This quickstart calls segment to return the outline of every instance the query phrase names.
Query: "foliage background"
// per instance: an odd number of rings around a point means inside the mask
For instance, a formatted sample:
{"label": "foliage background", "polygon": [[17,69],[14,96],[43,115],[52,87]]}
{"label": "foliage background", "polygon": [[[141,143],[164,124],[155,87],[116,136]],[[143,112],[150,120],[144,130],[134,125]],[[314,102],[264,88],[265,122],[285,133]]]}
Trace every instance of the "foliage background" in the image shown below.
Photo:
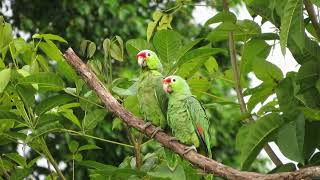
{"label": "foliage background", "polygon": [[[2,136],[0,149],[2,161],[8,164],[7,171],[21,177],[29,175],[50,174],[48,169],[32,164],[27,167],[22,158],[13,153],[17,148],[17,139],[25,145],[31,146],[31,150],[26,152],[27,162],[39,156],[38,151],[44,156],[50,156],[45,150],[47,146],[56,161],[67,163],[63,173],[70,180],[75,172],[74,179],[101,178],[102,169],[112,169],[112,173],[126,177],[133,174],[139,177],[147,175],[132,171],[116,171],[117,167],[129,169],[134,167],[134,149],[104,141],[108,140],[130,144],[129,129],[110,113],[106,113],[102,110],[98,99],[83,83],[63,60],[59,52],[70,46],[82,55],[116,97],[129,109],[137,114],[137,109],[131,107],[135,102],[132,85],[139,72],[134,56],[138,48],[153,47],[157,51],[167,67],[174,69],[176,73],[187,78],[194,94],[202,101],[206,109],[212,125],[214,159],[236,168],[246,168],[253,171],[266,172],[266,160],[256,160],[250,165],[266,142],[275,141],[284,155],[290,159],[299,162],[299,166],[319,163],[317,154],[312,156],[315,149],[320,145],[318,129],[319,111],[319,61],[317,40],[309,19],[302,16],[302,1],[287,0],[277,4],[271,0],[266,1],[258,0],[244,2],[252,16],[260,15],[264,21],[271,21],[281,32],[262,34],[259,25],[250,20],[236,21],[236,17],[231,14],[223,14],[212,19],[210,23],[223,22],[214,29],[192,23],[192,11],[200,1],[155,1],[139,0],[131,2],[123,0],[87,1],[39,1],[15,0],[10,2],[13,15],[4,19],[12,25],[16,38],[12,39],[10,29],[3,28],[1,36],[1,69],[8,69],[9,65],[13,69],[9,72],[2,70],[3,77],[9,76],[7,83],[2,77],[0,84],[5,85],[1,92],[1,119],[4,123],[1,129]],[[242,125],[248,114],[241,114],[233,89],[234,84],[228,51],[227,34],[231,30],[235,32],[241,72],[241,85],[246,88],[245,95],[252,95],[247,105],[250,113],[257,103],[263,103],[271,94],[276,94],[277,98],[269,103],[264,103],[258,114],[252,114],[259,119],[257,123]],[[298,73],[290,73],[284,76],[279,69],[265,60],[272,47],[264,40],[280,41],[283,50],[286,44],[297,61],[302,66]],[[163,152],[157,143],[149,142],[141,148],[144,155],[144,170],[151,177],[165,177],[166,167],[163,163]],[[161,47],[178,42],[175,47],[186,47],[191,42],[198,42],[197,38],[207,38],[192,45],[186,54],[181,54],[182,63],[176,64],[169,60],[176,60],[179,54],[168,57],[161,53]],[[153,14],[157,9],[173,17],[172,21],[167,20],[162,26],[158,21],[159,31],[152,33],[153,37],[148,45],[146,39],[152,35],[146,30],[151,21],[156,21]],[[247,76],[250,71],[264,83],[255,88],[248,89],[249,80]],[[68,44],[56,36],[37,35],[27,40],[19,39],[20,33],[37,34],[57,34],[67,40]],[[217,10],[222,11],[222,1],[201,1]],[[184,171],[180,169],[170,175],[171,178],[187,174],[189,166],[183,165]],[[87,151],[79,151],[77,144],[86,145]],[[283,19],[293,18],[291,24],[281,23]],[[230,1],[231,8],[239,5],[240,1]],[[26,127],[19,125],[19,121],[30,121]],[[285,170],[294,170],[294,165],[288,164]],[[12,166],[23,166],[25,170],[12,169]],[[305,36],[304,29],[309,31],[310,36]],[[40,85],[44,82],[48,83],[49,88]],[[55,133],[56,128],[65,130]],[[169,41],[160,41],[170,36]],[[169,30],[168,23],[175,31]],[[173,53],[180,50],[170,49]],[[117,39],[117,34],[124,42]],[[11,119],[18,119],[14,124]],[[57,124],[51,124],[52,119]],[[1,7],[5,5],[2,0]],[[27,136],[29,130],[32,134]]]}

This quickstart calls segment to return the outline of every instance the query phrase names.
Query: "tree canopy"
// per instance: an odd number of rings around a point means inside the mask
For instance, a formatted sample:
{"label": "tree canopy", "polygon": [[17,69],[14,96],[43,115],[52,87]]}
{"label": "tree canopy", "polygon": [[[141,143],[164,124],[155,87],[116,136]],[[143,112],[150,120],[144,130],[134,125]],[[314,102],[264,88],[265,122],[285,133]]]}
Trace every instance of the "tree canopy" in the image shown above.
{"label": "tree canopy", "polygon": [[[139,50],[150,49],[157,53],[164,65],[164,75],[176,74],[186,79],[191,88],[192,93],[202,102],[210,121],[210,131],[213,159],[236,169],[264,173],[290,172],[306,167],[319,165],[320,128],[320,81],[319,44],[320,32],[317,13],[319,2],[307,0],[292,0],[276,1],[272,0],[216,1],[195,1],[187,0],[167,1],[127,0],[83,1],[62,0],[49,2],[43,1],[11,0],[13,1],[1,1],[1,7],[12,9],[12,15],[0,17],[0,158],[0,179],[19,179],[44,176],[48,179],[107,179],[192,179],[211,178],[182,158],[175,170],[171,170],[167,165],[168,158],[161,143],[142,135],[135,129],[129,126],[113,113],[106,110],[102,101],[68,63],[63,55],[67,47],[72,47],[92,70],[117,101],[136,116],[141,117],[136,95],[136,83],[139,72],[136,57]],[[300,67],[298,71],[285,74],[280,68],[267,60],[276,44],[280,44],[282,55],[291,53]],[[192,14],[198,5],[212,8],[212,17],[203,25],[195,24]],[[274,141],[284,156],[298,164],[283,164],[267,143]],[[268,157],[262,158],[257,157],[264,148],[277,168],[271,170],[267,167]],[[239,20],[236,12],[246,8],[251,15],[251,19]],[[249,74],[254,74],[262,83],[255,87],[250,86]],[[264,32],[262,26],[266,23],[274,24],[274,32]],[[141,156],[142,166],[137,166],[136,158]],[[29,39],[24,39],[21,35],[26,33],[31,35]],[[248,97],[248,101],[244,101],[244,97]],[[53,165],[47,169],[47,164]]]}

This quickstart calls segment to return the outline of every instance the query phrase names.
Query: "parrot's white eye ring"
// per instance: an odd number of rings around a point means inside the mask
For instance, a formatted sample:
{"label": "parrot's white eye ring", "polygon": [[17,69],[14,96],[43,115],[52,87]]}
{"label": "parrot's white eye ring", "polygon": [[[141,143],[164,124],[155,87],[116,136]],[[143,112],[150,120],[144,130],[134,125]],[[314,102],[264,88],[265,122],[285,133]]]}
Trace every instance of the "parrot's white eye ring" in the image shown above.
{"label": "parrot's white eye ring", "polygon": [[173,78],[172,81],[173,82],[175,82],[177,80]]}

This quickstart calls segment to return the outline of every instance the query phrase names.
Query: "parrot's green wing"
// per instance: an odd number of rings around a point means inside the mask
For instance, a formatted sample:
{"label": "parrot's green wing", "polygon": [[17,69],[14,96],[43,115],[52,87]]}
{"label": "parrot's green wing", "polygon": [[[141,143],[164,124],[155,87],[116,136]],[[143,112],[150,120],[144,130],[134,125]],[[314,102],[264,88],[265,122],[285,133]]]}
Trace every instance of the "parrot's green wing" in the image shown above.
{"label": "parrot's green wing", "polygon": [[166,119],[167,115],[166,117],[168,105],[168,97],[164,90],[163,89],[162,83],[163,79],[162,75],[161,77],[160,75],[156,80],[157,83],[155,85],[155,95],[156,97],[162,112]]}
{"label": "parrot's green wing", "polygon": [[189,115],[191,119],[195,130],[198,137],[200,141],[201,146],[203,146],[206,151],[208,155],[208,157],[212,158],[211,146],[210,144],[209,125],[209,120],[202,105],[201,104],[194,96],[188,96],[190,97],[186,98],[186,107]]}
{"label": "parrot's green wing", "polygon": [[166,102],[167,96],[159,90],[159,86],[162,85],[162,74],[156,71],[146,71],[141,74],[139,78],[137,95],[141,113],[142,113],[144,119],[153,123],[154,125],[159,126],[164,129],[166,125],[166,117],[162,109],[164,102]]}

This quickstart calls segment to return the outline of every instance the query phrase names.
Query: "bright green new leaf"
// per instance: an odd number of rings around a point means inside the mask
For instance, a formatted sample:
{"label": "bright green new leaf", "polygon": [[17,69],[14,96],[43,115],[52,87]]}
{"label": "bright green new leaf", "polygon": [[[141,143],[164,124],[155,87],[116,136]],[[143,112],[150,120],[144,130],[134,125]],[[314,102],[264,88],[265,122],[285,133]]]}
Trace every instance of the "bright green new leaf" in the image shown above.
{"label": "bright green new leaf", "polygon": [[110,51],[111,46],[111,42],[109,38],[105,38],[107,39],[104,39],[103,44],[103,51],[105,56],[108,56]]}
{"label": "bright green new leaf", "polygon": [[152,36],[154,31],[155,31],[155,29],[157,26],[157,22],[149,22],[147,28],[147,41],[149,42]]}
{"label": "bright green new leaf", "polygon": [[65,39],[60,36],[52,34],[35,34],[31,37],[34,39],[42,39],[42,38],[50,40],[54,40],[65,43],[68,43]]}
{"label": "bright green new leaf", "polygon": [[80,122],[77,117],[78,116],[75,116],[72,109],[64,109],[60,111],[64,117],[65,117],[69,120],[74,124],[78,126],[80,129],[81,127],[81,126]]}
{"label": "bright green new leaf", "polygon": [[45,39],[45,42],[43,42],[43,41],[39,43],[39,46],[42,51],[51,59],[57,61],[63,60],[62,54],[61,52],[55,44],[50,40]]}
{"label": "bright green new leaf", "polygon": [[213,56],[210,56],[206,62],[204,64],[206,68],[210,75],[212,75],[218,71],[218,64],[216,60]]}
{"label": "bright green new leaf", "polygon": [[2,93],[3,92],[10,81],[11,73],[11,69],[5,69],[1,71],[0,72],[0,93]]}
{"label": "bright green new leaf", "polygon": [[114,43],[113,44],[112,42],[110,51],[111,57],[112,57],[116,60],[121,61],[123,61],[123,56],[122,51],[118,45]]}
{"label": "bright green new leaf", "polygon": [[304,108],[300,108],[304,114],[307,119],[311,120],[320,121],[320,110],[310,108],[306,107],[302,107]]}
{"label": "bright green new leaf", "polygon": [[240,153],[241,165],[242,169],[248,169],[265,144],[270,140],[269,137],[283,124],[283,120],[282,119],[278,114],[272,113],[262,117],[253,123],[243,126],[239,131],[237,135],[236,142],[236,147],[240,150],[241,154]]}

